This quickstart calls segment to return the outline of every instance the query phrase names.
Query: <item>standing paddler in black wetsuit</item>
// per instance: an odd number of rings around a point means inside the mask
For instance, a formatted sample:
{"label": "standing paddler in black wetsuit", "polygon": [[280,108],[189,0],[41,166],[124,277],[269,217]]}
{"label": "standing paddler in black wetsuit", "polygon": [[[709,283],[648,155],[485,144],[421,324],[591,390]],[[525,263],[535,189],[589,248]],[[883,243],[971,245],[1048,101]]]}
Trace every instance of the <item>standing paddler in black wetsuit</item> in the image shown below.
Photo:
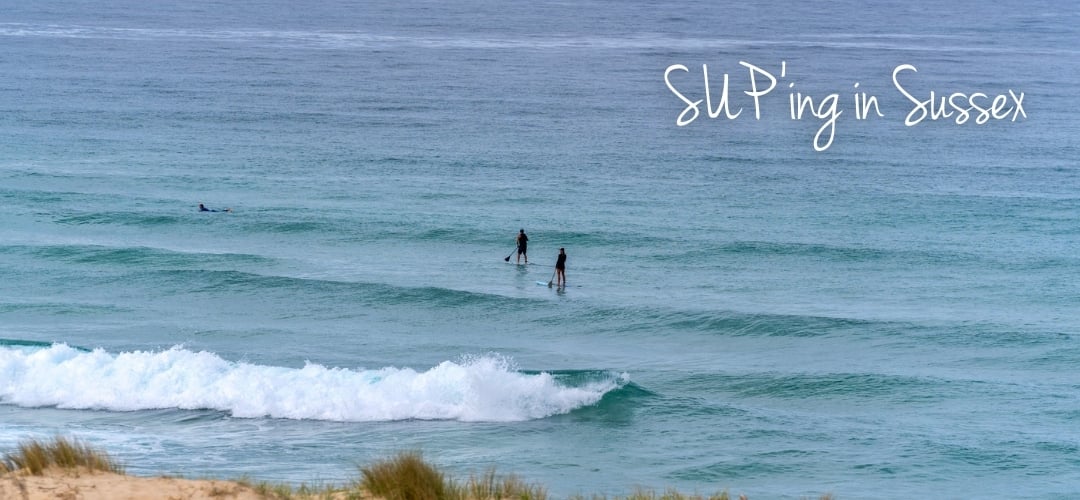
{"label": "standing paddler in black wetsuit", "polygon": [[520,229],[520,231],[516,238],[517,248],[517,264],[520,264],[522,256],[526,257],[525,258],[525,263],[528,264],[527,249],[528,236],[525,233],[524,229]]}
{"label": "standing paddler in black wetsuit", "polygon": [[567,256],[564,248],[560,248],[559,253],[555,267],[557,287],[562,288],[566,286],[565,269],[565,265]]}

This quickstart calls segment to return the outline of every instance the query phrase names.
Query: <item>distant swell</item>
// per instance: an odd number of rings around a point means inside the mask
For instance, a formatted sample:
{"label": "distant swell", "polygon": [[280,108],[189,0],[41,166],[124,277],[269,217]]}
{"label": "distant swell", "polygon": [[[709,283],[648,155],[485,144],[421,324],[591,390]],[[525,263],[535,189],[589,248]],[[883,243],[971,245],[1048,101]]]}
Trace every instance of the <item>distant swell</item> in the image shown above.
{"label": "distant swell", "polygon": [[871,325],[882,328],[885,324],[846,318],[803,315],[753,314],[717,311],[699,312],[681,312],[660,316],[663,327],[668,328],[715,333],[734,336],[775,336],[808,337],[842,333],[854,334],[864,330],[869,330]]}
{"label": "distant swell", "polygon": [[158,352],[128,352],[112,354],[99,349],[87,353],[62,344],[40,349],[0,345],[0,403],[23,406],[128,411],[170,408],[219,410],[241,418],[263,417],[339,421],[386,421],[416,419],[474,421],[522,421],[558,415],[598,403],[607,393],[627,385],[626,376],[610,373],[576,384],[568,383],[549,373],[524,373],[513,370],[508,359],[493,355],[469,358],[458,363],[447,361],[425,371],[389,367],[376,370],[355,370],[308,364],[301,369],[227,361],[210,352],[194,352],[178,347]]}
{"label": "distant swell", "polygon": [[810,258],[843,262],[904,261],[923,264],[930,263],[955,263],[969,261],[976,257],[961,253],[955,253],[889,249],[859,246],[847,246],[811,243],[755,241],[736,241],[680,253],[656,256],[658,260],[677,263],[690,262],[699,262],[708,257],[718,254],[727,254],[741,256],[782,258],[787,257]]}
{"label": "distant swell", "polygon": [[175,251],[166,249],[145,247],[117,247],[97,245],[76,245],[63,244],[42,246],[32,245],[0,245],[0,254],[20,255],[57,262],[82,264],[132,266],[139,269],[170,268],[178,266],[203,268],[209,265],[268,264],[273,263],[272,259],[252,254],[188,252]]}
{"label": "distant swell", "polygon": [[186,222],[189,218],[173,215],[153,215],[130,212],[105,212],[88,214],[67,216],[57,219],[57,224],[76,225],[115,224],[119,225],[147,227],[172,225]]}

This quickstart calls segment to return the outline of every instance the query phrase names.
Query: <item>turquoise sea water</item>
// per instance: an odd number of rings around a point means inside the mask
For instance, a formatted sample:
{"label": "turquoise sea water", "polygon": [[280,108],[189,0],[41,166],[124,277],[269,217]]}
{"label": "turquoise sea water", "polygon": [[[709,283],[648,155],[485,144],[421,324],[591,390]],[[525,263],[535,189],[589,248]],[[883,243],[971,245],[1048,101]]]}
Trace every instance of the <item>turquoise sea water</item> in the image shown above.
{"label": "turquoise sea water", "polygon": [[[868,6],[854,1],[764,5],[592,1],[517,4],[413,2],[110,2],[3,3],[0,25],[0,447],[63,433],[111,450],[136,474],[244,476],[291,482],[342,482],[357,476],[356,466],[409,449],[462,478],[490,467],[547,485],[553,495],[630,493],[638,486],[708,493],[725,489],[754,498],[802,498],[832,491],[838,498],[1070,498],[1080,494],[1080,289],[1079,50],[1080,10],[1072,2],[917,2]],[[913,106],[893,85],[893,70],[906,63],[918,68],[897,77],[914,96],[1023,93],[1024,118],[958,125],[950,118],[903,125]],[[683,128],[675,124],[685,105],[664,83],[665,69],[679,63],[671,82],[691,100],[704,99],[702,64],[708,64],[714,109],[727,72],[734,119],[700,117]],[[822,99],[835,92],[840,113],[830,148],[816,152],[813,139],[824,120],[789,118],[790,93]],[[742,60],[780,77],[755,118],[748,71]],[[520,227],[530,235],[528,267],[504,263]],[[568,252],[567,289],[546,288],[560,246]],[[881,116],[855,119],[855,93],[878,96]],[[199,202],[231,213],[198,213]]]}

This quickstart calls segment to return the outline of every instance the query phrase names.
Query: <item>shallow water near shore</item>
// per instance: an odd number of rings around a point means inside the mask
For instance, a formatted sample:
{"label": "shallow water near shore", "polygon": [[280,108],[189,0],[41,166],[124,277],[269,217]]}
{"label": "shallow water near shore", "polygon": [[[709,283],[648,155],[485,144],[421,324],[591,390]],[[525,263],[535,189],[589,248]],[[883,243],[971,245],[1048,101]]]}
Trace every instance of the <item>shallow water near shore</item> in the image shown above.
{"label": "shallow water near shore", "polygon": [[[553,495],[631,493],[636,486],[707,493],[725,489],[754,498],[801,498],[831,491],[839,498],[982,498],[1009,492],[1028,498],[1068,498],[1080,491],[1080,390],[1074,370],[1080,360],[1080,233],[1077,8],[1065,2],[1003,3],[976,26],[950,23],[975,4],[877,6],[871,21],[858,3],[814,2],[791,6],[707,6],[594,2],[492,6],[479,2],[303,6],[268,0],[254,3],[65,2],[7,6],[0,18],[0,447],[57,434],[74,435],[117,455],[131,473],[254,478],[290,482],[343,482],[358,475],[357,466],[409,449],[456,476],[496,469],[546,485]],[[919,69],[899,76],[915,96],[1024,93],[1025,118],[957,125],[954,118],[903,125],[914,105],[893,87],[893,70],[904,63]],[[686,105],[664,84],[665,69],[678,63],[672,84],[692,100],[704,99],[701,65],[708,64],[714,110],[726,72],[736,119],[700,117],[683,128],[675,122]],[[792,92],[820,99],[836,92],[841,113],[828,149],[813,148],[823,119],[788,117]],[[741,60],[779,77],[757,120]],[[878,95],[881,117],[854,119],[853,94]],[[560,246],[569,254],[566,289],[546,288]],[[528,266],[504,262],[521,227],[530,237]]]}

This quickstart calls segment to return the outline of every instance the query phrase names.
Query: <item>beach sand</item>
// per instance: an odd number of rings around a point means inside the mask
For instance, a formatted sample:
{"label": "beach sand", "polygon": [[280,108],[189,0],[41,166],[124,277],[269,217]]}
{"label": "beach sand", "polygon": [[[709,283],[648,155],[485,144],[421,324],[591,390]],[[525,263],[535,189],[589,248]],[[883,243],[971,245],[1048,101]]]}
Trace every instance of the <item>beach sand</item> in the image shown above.
{"label": "beach sand", "polygon": [[164,477],[138,477],[98,471],[51,468],[42,475],[38,476],[15,472],[0,475],[0,499],[9,500],[182,500],[258,500],[269,498],[251,487],[234,481],[214,480],[199,480]]}

